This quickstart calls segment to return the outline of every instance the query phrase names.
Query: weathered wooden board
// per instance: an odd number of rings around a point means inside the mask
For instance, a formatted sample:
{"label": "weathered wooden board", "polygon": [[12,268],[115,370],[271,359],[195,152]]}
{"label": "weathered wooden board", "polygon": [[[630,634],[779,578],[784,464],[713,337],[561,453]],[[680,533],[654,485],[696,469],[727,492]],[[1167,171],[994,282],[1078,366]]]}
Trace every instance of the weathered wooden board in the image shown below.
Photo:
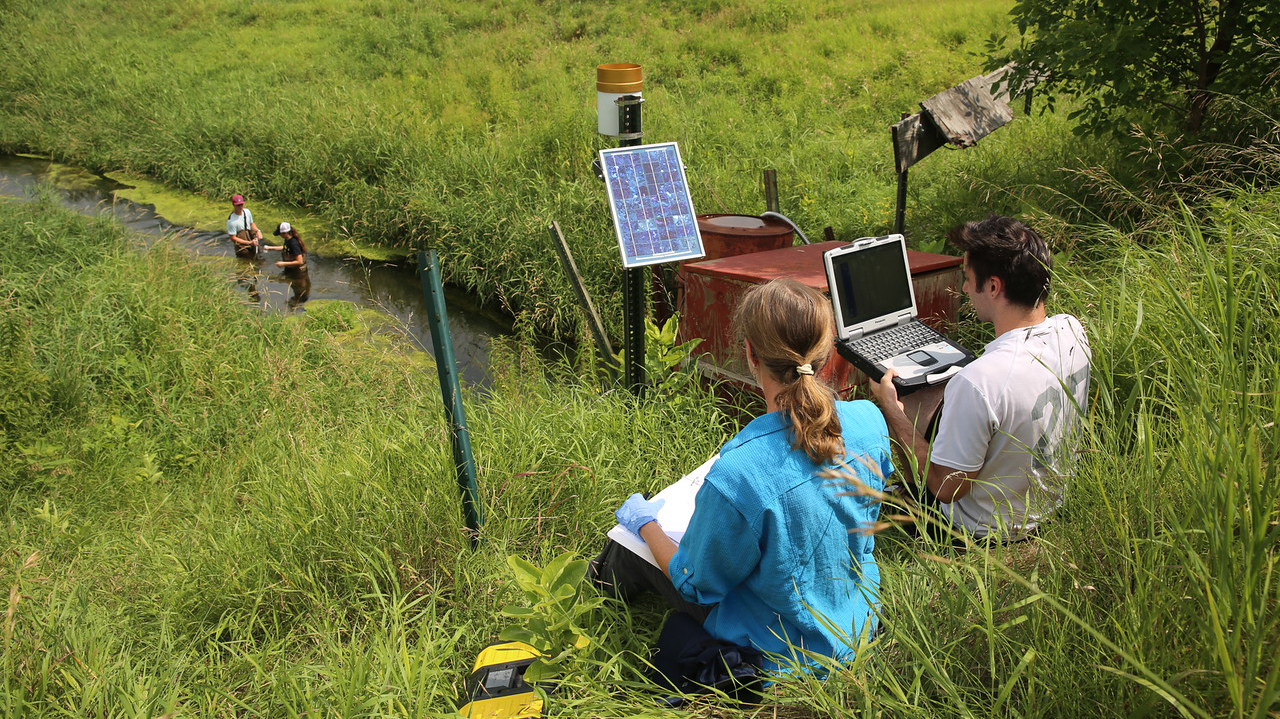
{"label": "weathered wooden board", "polygon": [[997,90],[995,86],[999,82],[1005,79],[1006,75],[1014,69],[1016,63],[1009,63],[985,76],[988,87],[992,88],[992,95],[997,101],[1008,102],[1014,97],[1026,95],[1034,90],[1035,86],[1046,79],[1047,75],[1037,72],[1033,72],[1024,77],[1018,86],[1003,85]]}
{"label": "weathered wooden board", "polygon": [[925,100],[920,103],[925,115],[929,117],[950,143],[961,148],[973,146],[978,140],[1012,120],[1014,115],[1007,102],[993,97],[988,80],[983,76],[978,76]]}
{"label": "weathered wooden board", "polygon": [[929,118],[917,113],[891,126],[894,149],[896,172],[901,173],[947,142],[947,138],[934,124]]}

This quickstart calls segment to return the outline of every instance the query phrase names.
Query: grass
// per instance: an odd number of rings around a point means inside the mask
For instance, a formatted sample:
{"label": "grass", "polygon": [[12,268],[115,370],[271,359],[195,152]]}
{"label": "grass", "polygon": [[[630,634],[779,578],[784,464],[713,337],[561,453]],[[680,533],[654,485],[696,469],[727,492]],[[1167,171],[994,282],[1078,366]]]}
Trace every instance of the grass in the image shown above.
{"label": "grass", "polygon": [[[880,233],[892,227],[895,184],[888,127],[920,100],[979,73],[984,38],[1007,28],[1007,0],[937,0],[921,3],[752,0],[741,2],[652,3],[637,7],[528,1],[456,3],[326,0],[271,2],[124,0],[106,9],[92,0],[13,0],[0,23],[8,42],[0,51],[0,149],[40,152],[93,169],[139,175],[225,203],[232,192],[246,193],[252,202],[313,212],[314,221],[300,225],[316,242],[373,245],[410,250],[434,246],[451,281],[506,309],[549,336],[575,336],[581,318],[569,286],[547,244],[545,226],[558,219],[605,319],[615,329],[621,321],[621,273],[603,189],[589,168],[594,152],[610,143],[595,134],[594,67],[601,62],[634,61],[646,67],[646,137],[681,142],[699,212],[762,212],[761,170],[777,169],[782,210],[815,237],[829,224],[841,239]],[[936,153],[911,171],[908,225],[919,242],[934,247],[944,229],[973,216],[975,206],[1013,213],[1028,202],[1007,189],[1040,183],[1060,187],[1070,181],[1061,168],[1114,160],[1115,148],[1074,138],[1063,115],[1022,117],[972,150]]]}
{"label": "grass", "polygon": [[[492,393],[466,398],[488,519],[481,548],[473,553],[463,533],[434,373],[424,357],[364,329],[359,314],[337,303],[294,317],[265,316],[242,305],[216,263],[190,260],[160,242],[147,249],[108,221],[70,215],[45,202],[0,205],[0,400],[4,613],[0,711],[7,716],[441,716],[450,713],[471,659],[505,624],[498,609],[519,599],[504,560],[512,553],[542,563],[564,551],[593,554],[616,503],[632,490],[657,488],[712,452],[733,430],[712,400],[696,391],[639,405],[572,376],[585,372],[510,349],[498,358]],[[908,716],[1093,715],[1269,716],[1280,700],[1280,584],[1276,578],[1280,496],[1276,482],[1279,355],[1268,338],[1280,335],[1280,200],[1274,190],[1241,187],[1218,193],[1195,209],[1150,206],[1140,233],[1082,225],[1056,230],[1109,252],[1076,253],[1062,266],[1052,309],[1083,317],[1095,352],[1092,404],[1069,506],[1036,540],[1008,548],[959,552],[883,533],[879,544],[886,631],[851,666],[836,666],[825,682],[798,675],[778,682],[761,710],[698,702],[691,715],[819,717],[871,713]],[[648,705],[636,685],[645,648],[656,629],[656,606],[634,613],[608,603],[588,625],[594,640],[552,697],[548,716],[624,716]]]}
{"label": "grass", "polygon": [[[681,466],[712,451],[723,434],[719,412],[707,401],[681,411],[703,430],[677,443],[662,430],[677,419],[672,408],[657,405],[632,414],[624,397],[581,388],[564,392],[528,369],[534,358],[511,356],[493,389],[503,403],[472,400],[470,414],[488,514],[485,553],[476,558],[464,537],[435,374],[428,357],[360,332],[359,315],[336,302],[299,317],[264,316],[245,308],[222,278],[227,269],[194,262],[162,243],[145,250],[108,221],[68,215],[46,204],[4,207],[4,382],[3,561],[8,600],[0,707],[10,716],[66,712],[99,715],[184,713],[294,715],[310,707],[345,716],[368,704],[393,714],[447,711],[475,654],[502,626],[497,612],[508,584],[505,554],[539,555],[601,533],[619,487],[654,486]],[[577,441],[563,440],[568,427],[577,428]]]}
{"label": "grass", "polygon": [[[343,302],[284,318],[249,309],[225,281],[226,265],[132,238],[111,222],[60,212],[48,201],[0,204],[0,536],[0,714],[7,716],[448,716],[476,652],[505,626],[499,609],[518,599],[505,558],[594,554],[614,506],[631,491],[655,489],[701,461],[734,431],[729,415],[702,392],[687,390],[638,405],[587,380],[594,368],[547,361],[511,345],[495,352],[492,390],[465,397],[488,520],[479,551],[464,536],[435,375],[425,355],[407,350]],[[576,315],[541,239],[543,222],[559,218],[608,314],[616,317],[615,264],[599,186],[591,176],[590,67],[604,60],[637,60],[648,67],[649,132],[681,142],[694,173],[694,199],[701,210],[757,210],[759,169],[779,169],[785,211],[807,227],[833,224],[841,237],[886,229],[892,192],[885,127],[918,99],[977,72],[967,52],[1003,20],[1006,3],[936,2],[931,22],[915,22],[919,5],[817,2],[659,3],[638,23],[630,7],[522,2],[441,5],[323,0],[276,3],[15,1],[5,5],[0,147],[41,151],[98,169],[134,172],[217,198],[234,191],[312,210],[354,238],[410,248],[428,240],[442,250],[453,279],[523,311],[526,323],[554,334],[573,329]],[[1280,194],[1259,179],[1156,202],[1142,193],[1125,212],[1039,216],[1062,260],[1051,308],[1083,319],[1095,354],[1091,408],[1068,507],[1033,543],[962,553],[884,532],[879,543],[886,631],[851,665],[779,681],[760,709],[702,702],[678,716],[976,716],[1148,715],[1270,717],[1280,705],[1277,438],[1280,409]],[[1058,168],[1114,159],[1115,149],[1077,142],[1059,117],[1020,119],[970,151],[939,153],[912,170],[911,224],[919,241],[982,208],[1054,211],[1037,184],[1074,199],[1090,177],[1061,174]],[[593,640],[552,697],[549,716],[656,715],[635,684],[659,612],[608,604],[594,617]]]}

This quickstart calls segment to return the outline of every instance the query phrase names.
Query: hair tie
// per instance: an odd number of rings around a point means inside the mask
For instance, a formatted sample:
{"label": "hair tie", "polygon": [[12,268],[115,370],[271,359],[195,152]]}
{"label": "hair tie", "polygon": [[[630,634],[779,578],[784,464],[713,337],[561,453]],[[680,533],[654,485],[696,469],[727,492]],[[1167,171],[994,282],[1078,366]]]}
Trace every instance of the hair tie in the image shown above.
{"label": "hair tie", "polygon": [[798,375],[804,375],[813,376],[815,373],[810,364],[806,362],[806,364],[799,365],[795,368]]}

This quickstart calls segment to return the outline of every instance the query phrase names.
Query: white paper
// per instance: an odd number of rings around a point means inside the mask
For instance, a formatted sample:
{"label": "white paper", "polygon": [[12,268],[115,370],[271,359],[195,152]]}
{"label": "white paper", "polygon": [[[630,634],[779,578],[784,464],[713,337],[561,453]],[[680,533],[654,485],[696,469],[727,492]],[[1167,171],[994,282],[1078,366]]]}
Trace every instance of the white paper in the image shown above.
{"label": "white paper", "polygon": [[[712,466],[719,457],[718,453],[697,468],[656,494],[652,499],[663,499],[664,503],[657,513],[656,519],[663,530],[678,545],[685,533],[694,510],[696,495]],[[616,525],[606,533],[608,537],[656,567],[661,569],[645,541],[621,525]]]}

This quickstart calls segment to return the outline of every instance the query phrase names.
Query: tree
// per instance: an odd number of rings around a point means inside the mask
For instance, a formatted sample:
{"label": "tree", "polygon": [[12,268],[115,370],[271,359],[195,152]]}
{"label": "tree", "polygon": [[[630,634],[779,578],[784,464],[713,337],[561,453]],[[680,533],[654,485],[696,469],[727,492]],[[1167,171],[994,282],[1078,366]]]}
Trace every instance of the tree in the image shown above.
{"label": "tree", "polygon": [[1082,120],[1080,131],[1108,131],[1143,116],[1181,125],[1192,133],[1200,133],[1215,98],[1227,93],[1244,99],[1270,93],[1268,75],[1274,71],[1263,59],[1276,57],[1262,50],[1280,35],[1280,0],[1017,0],[1011,14],[1021,37],[1017,47],[1008,48],[1007,37],[993,37],[988,44],[989,70],[1013,61],[1016,66],[1005,82],[1016,88],[1035,81],[1036,96],[1051,99],[1059,92],[1078,97],[1084,104],[1071,115]]}

